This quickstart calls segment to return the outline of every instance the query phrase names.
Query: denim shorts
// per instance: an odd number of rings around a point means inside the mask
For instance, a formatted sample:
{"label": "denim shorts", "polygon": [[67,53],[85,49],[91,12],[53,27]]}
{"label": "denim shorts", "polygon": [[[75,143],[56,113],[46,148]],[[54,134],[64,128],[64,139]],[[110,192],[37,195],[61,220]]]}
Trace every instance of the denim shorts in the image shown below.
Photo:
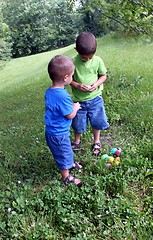
{"label": "denim shorts", "polygon": [[69,169],[73,166],[74,160],[73,161],[74,156],[73,151],[71,146],[70,137],[70,133],[64,134],[66,135],[54,136],[47,132],[45,132],[46,141],[49,148],[53,156],[59,170],[64,170]]}
{"label": "denim shorts", "polygon": [[97,96],[97,97],[91,100],[84,102],[80,102],[81,108],[82,109],[79,109],[75,117],[72,122],[72,127],[76,133],[77,132],[80,133],[85,132],[88,124],[88,122],[89,120],[92,127],[93,128],[99,130],[104,130],[108,128],[109,128],[109,124],[107,121],[107,117],[105,112],[104,103],[104,102],[101,96]]}

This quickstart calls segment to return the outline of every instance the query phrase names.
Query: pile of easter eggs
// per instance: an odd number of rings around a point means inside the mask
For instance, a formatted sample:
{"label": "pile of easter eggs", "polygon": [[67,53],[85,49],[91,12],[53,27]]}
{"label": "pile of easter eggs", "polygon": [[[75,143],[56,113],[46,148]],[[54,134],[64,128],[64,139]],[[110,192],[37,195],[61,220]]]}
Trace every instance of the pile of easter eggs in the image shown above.
{"label": "pile of easter eggs", "polygon": [[110,153],[111,155],[106,154],[102,155],[102,159],[105,160],[106,160],[106,164],[105,167],[108,168],[112,166],[113,165],[119,165],[120,161],[121,148],[112,148],[110,151]]}

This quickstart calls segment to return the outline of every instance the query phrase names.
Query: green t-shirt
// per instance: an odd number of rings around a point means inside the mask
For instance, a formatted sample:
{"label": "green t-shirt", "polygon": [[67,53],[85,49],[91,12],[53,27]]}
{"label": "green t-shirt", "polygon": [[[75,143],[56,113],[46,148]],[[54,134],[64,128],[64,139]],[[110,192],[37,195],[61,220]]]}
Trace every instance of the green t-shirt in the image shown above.
{"label": "green t-shirt", "polygon": [[[76,55],[73,59],[75,67],[74,77],[74,81],[78,82],[79,83],[87,84],[87,85],[95,83],[98,80],[99,76],[99,75],[103,75],[106,74],[106,68],[101,58],[95,55],[90,60],[86,61],[85,62],[80,59],[79,55]],[[78,102],[76,101],[82,102],[90,100],[95,98],[96,96],[101,95],[101,92],[103,88],[103,84],[96,89],[96,90],[92,92],[86,92],[80,91],[73,87],[72,86],[73,100],[74,102]]]}

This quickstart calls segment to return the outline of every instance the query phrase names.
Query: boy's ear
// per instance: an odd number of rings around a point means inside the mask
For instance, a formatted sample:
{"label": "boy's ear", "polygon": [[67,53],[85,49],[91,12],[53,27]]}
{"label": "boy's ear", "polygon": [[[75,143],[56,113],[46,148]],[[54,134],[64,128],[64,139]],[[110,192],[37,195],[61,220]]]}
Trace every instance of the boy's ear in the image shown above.
{"label": "boy's ear", "polygon": [[64,83],[67,79],[68,77],[68,74],[65,75],[63,81],[64,79]]}

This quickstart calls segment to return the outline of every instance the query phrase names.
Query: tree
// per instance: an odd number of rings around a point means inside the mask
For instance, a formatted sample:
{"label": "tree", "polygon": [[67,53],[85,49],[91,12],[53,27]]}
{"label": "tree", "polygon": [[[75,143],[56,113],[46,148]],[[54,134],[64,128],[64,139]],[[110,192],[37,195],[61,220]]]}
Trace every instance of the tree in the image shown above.
{"label": "tree", "polygon": [[[110,19],[114,24],[118,30],[126,34],[135,34],[133,35],[143,34],[152,35],[153,33],[153,16],[152,12],[153,6],[153,2],[148,0],[117,0],[114,4],[114,1],[110,0],[109,0],[103,13],[103,9],[102,12],[106,18]],[[102,4],[102,0],[98,1]]]}
{"label": "tree", "polygon": [[67,46],[68,45],[74,43],[76,36],[80,27],[80,23],[78,19],[78,14],[74,11],[69,11],[69,9],[67,3],[64,1],[59,1],[55,7],[54,10],[54,18],[52,19],[52,23],[55,29],[54,36],[54,45],[56,48],[61,47]]}
{"label": "tree", "polygon": [[7,24],[5,22],[4,24],[2,13],[0,8],[0,60],[5,61],[10,59],[11,55],[11,46],[10,39],[9,28]]}
{"label": "tree", "polygon": [[97,5],[93,4],[93,1],[89,0],[81,0],[80,3],[81,7],[80,8],[80,12],[82,13],[82,17],[84,24],[84,31],[88,31],[93,33],[96,37],[101,36],[103,36],[106,32],[105,26],[103,25],[101,25],[101,9],[100,11],[99,6],[95,6]]}
{"label": "tree", "polygon": [[[102,29],[104,33],[112,31],[118,31],[124,34],[130,34],[135,35],[144,34],[153,37],[153,2],[150,0],[115,0],[117,1],[111,0],[80,0],[81,7],[84,13],[84,18],[88,24],[88,29],[94,30],[95,24]],[[98,18],[94,17],[98,10]]]}
{"label": "tree", "polygon": [[3,11],[5,14],[5,20],[7,24],[8,24],[11,31],[11,35],[13,40],[12,50],[13,49],[12,53],[14,57],[25,56],[25,55],[34,54],[39,52],[43,52],[47,48],[46,43],[47,45],[47,40],[46,40],[49,33],[48,20],[47,16],[49,15],[49,11],[51,7],[51,3],[49,6],[47,1],[43,0],[27,0],[29,1],[21,0],[17,0],[14,2],[10,0],[6,0],[3,4]]}
{"label": "tree", "polygon": [[72,43],[74,43],[76,35],[80,26],[79,21],[76,17],[77,13],[69,10],[67,3],[67,1],[57,0],[56,1],[52,0],[17,0],[14,2],[11,0],[3,0],[3,7],[2,9],[5,16],[5,21],[8,25],[10,29],[13,43],[12,44],[12,51],[13,57],[18,57],[43,52],[52,49],[66,46]]}

